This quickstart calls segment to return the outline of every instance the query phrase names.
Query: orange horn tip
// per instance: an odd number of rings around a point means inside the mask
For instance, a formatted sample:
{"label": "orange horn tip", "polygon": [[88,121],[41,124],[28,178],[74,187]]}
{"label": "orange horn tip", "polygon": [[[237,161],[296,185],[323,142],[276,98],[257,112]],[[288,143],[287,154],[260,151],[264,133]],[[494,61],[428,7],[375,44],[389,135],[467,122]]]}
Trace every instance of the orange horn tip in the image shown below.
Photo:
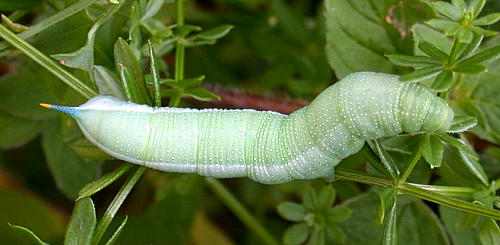
{"label": "orange horn tip", "polygon": [[50,109],[52,108],[52,105],[51,104],[43,103],[38,104],[42,107]]}

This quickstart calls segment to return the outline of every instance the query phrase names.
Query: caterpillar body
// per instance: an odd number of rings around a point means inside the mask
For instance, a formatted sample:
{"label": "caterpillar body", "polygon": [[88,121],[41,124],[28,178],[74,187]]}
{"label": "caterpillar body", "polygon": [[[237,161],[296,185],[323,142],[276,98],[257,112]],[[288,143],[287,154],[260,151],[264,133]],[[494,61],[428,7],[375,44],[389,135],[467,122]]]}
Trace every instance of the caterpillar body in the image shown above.
{"label": "caterpillar body", "polygon": [[287,116],[275,112],[250,110],[194,109],[162,107],[158,108],[122,101],[110,96],[97,96],[78,107],[70,107],[44,104],[44,106],[64,112],[75,118],[86,138],[102,150],[119,159],[167,172],[195,173],[218,178],[248,177],[257,182],[268,184],[283,183],[294,179],[333,178],[335,166],[344,158],[360,150],[366,140],[395,135],[402,132],[413,132],[446,131],[450,127],[454,113],[444,100],[436,96],[423,86],[412,83],[402,83],[398,81],[398,76],[371,72],[358,72],[350,75],[326,89],[309,105]]}

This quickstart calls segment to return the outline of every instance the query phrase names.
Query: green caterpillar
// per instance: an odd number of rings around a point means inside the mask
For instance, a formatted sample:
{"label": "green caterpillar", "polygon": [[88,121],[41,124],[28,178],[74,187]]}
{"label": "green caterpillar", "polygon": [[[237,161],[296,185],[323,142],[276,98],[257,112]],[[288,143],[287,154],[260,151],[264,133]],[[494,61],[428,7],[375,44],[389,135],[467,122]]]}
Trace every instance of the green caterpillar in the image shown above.
{"label": "green caterpillar", "polygon": [[434,131],[443,132],[450,128],[454,113],[444,100],[436,96],[423,86],[412,83],[402,83],[398,81],[398,76],[371,72],[358,72],[350,75],[323,91],[311,104],[287,116],[271,111],[169,108],[157,108],[121,101],[111,96],[98,96],[78,107],[70,107],[42,104],[43,106],[64,112],[75,118],[87,139],[107,153],[122,160],[167,172],[194,173],[218,178],[247,177],[264,184],[279,184],[296,179],[333,178],[335,166],[344,158],[360,150],[366,140],[395,135],[404,131],[409,133]]}

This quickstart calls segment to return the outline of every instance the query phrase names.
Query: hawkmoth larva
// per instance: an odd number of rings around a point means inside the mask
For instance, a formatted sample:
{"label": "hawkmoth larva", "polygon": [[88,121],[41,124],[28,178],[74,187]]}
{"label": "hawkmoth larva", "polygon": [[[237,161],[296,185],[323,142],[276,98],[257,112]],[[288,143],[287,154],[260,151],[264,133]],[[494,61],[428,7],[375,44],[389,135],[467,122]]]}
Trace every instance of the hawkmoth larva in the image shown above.
{"label": "hawkmoth larva", "polygon": [[98,96],[78,107],[69,107],[43,104],[44,106],[64,112],[75,118],[87,139],[112,156],[133,163],[168,172],[197,173],[201,175],[222,178],[247,176],[255,181],[267,184],[283,183],[295,179],[311,179],[319,177],[333,178],[334,167],[344,158],[360,150],[366,140],[395,135],[404,131],[409,133],[434,131],[443,132],[450,127],[454,114],[446,102],[421,85],[413,83],[402,83],[398,81],[398,76],[371,72],[358,72],[350,75],[323,91],[311,104],[287,116],[275,112],[248,110],[157,108],[122,101],[109,96]]}

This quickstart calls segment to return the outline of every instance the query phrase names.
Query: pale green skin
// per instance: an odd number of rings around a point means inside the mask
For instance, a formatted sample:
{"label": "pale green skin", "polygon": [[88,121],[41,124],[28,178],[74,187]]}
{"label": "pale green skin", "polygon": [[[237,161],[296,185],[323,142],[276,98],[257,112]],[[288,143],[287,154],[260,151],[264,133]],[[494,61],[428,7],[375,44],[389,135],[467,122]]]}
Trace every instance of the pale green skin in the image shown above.
{"label": "pale green skin", "polygon": [[323,91],[311,104],[287,116],[275,112],[248,110],[238,110],[163,108],[155,108],[123,101],[107,96],[98,96],[77,108],[59,107],[55,108],[66,112],[76,118],[85,136],[100,149],[119,159],[167,172],[194,173],[218,178],[247,177],[264,184],[279,184],[295,179],[333,178],[335,166],[344,158],[360,150],[366,140],[395,135],[402,132],[446,131],[450,127],[453,117],[453,112],[443,99],[436,96],[423,86],[412,83],[400,83],[397,76],[370,72],[358,72],[350,75]]}

